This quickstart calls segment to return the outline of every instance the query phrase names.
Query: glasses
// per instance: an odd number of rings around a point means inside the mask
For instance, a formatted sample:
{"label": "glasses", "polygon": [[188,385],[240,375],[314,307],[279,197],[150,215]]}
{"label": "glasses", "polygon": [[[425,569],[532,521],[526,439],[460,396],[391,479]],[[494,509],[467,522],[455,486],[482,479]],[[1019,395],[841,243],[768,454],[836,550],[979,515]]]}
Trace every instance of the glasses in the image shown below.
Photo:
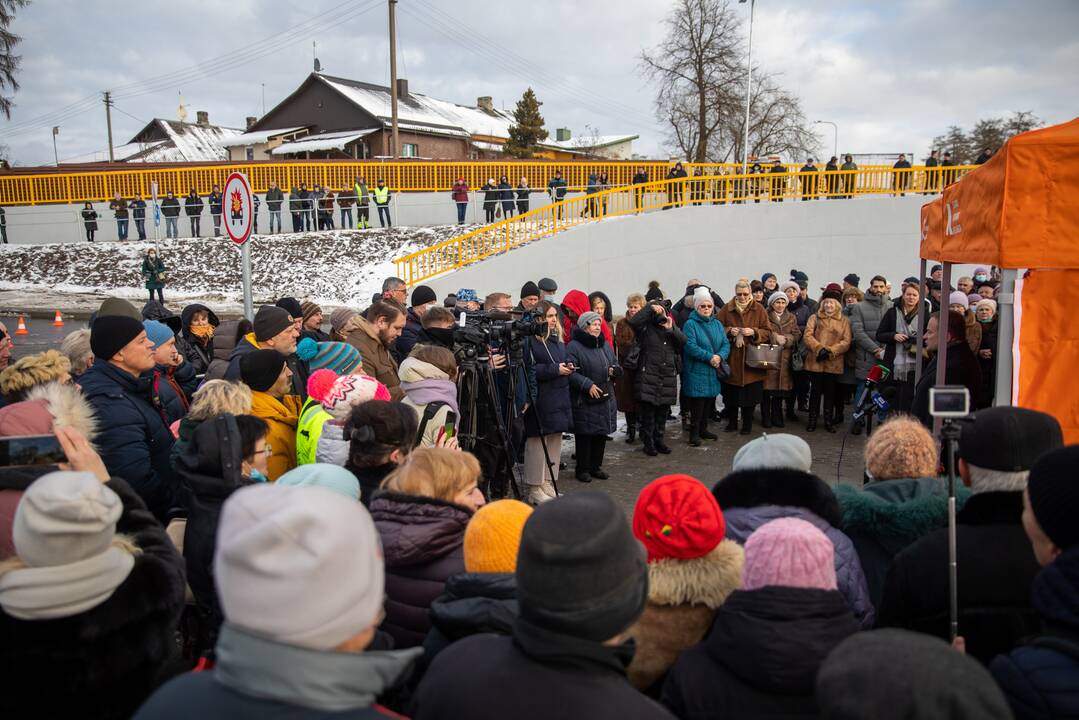
{"label": "glasses", "polygon": [[269,444],[267,444],[264,449],[255,453],[256,456],[264,454],[268,457],[272,456],[272,446]]}
{"label": "glasses", "polygon": [[748,292],[737,292],[734,294],[738,297],[748,297],[752,294]]}

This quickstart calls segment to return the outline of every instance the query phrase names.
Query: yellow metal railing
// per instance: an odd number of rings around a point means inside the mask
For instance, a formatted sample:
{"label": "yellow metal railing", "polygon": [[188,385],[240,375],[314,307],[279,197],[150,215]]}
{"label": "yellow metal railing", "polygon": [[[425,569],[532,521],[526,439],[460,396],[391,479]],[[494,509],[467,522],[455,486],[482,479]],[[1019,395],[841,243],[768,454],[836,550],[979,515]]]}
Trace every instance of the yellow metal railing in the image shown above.
{"label": "yellow metal railing", "polygon": [[[155,181],[161,198],[169,191],[184,196],[193,188],[201,195],[207,195],[215,184],[222,185],[229,174],[235,171],[247,173],[255,192],[264,193],[273,181],[286,193],[294,186],[318,184],[336,189],[351,185],[357,176],[363,176],[372,187],[381,178],[395,192],[448,192],[457,178],[462,178],[476,191],[490,178],[508,177],[511,184],[516,185],[523,176],[533,188],[544,188],[556,171],[561,171],[570,189],[585,190],[590,175],[606,173],[611,186],[629,185],[639,168],[643,167],[652,181],[664,179],[673,164],[665,161],[509,161],[439,162],[317,161],[216,163],[201,165],[164,165],[141,168],[134,164],[69,172],[54,171],[22,172],[0,175],[0,206],[98,202],[110,199],[117,193],[128,199],[138,192],[148,199]],[[963,174],[967,166],[933,170],[915,168],[907,172],[913,185],[940,184],[943,173]],[[685,163],[684,167],[691,176],[699,169],[704,177],[725,176],[741,172],[741,164]],[[889,185],[894,172],[889,166],[872,166],[858,170],[858,178],[873,176],[872,185]],[[796,173],[800,165],[783,166],[788,173]]]}
{"label": "yellow metal railing", "polygon": [[566,229],[605,218],[692,205],[733,204],[847,198],[866,195],[896,196],[911,193],[937,193],[946,184],[957,180],[975,166],[957,166],[946,168],[915,168],[904,170],[876,168],[847,171],[706,175],[617,187],[571,198],[493,223],[395,260],[398,275],[410,285],[507,251]]}

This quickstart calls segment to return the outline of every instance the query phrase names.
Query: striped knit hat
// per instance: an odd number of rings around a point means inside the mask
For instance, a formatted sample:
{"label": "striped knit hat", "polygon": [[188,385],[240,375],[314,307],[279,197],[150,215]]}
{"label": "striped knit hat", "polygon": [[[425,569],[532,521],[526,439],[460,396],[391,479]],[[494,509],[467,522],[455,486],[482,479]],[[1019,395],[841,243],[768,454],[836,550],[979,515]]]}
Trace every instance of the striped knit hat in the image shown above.
{"label": "striped knit hat", "polygon": [[304,338],[297,346],[296,354],[302,360],[306,361],[311,371],[325,368],[331,370],[340,375],[349,374],[362,364],[362,358],[358,350],[345,342],[325,342],[319,343],[310,338]]}

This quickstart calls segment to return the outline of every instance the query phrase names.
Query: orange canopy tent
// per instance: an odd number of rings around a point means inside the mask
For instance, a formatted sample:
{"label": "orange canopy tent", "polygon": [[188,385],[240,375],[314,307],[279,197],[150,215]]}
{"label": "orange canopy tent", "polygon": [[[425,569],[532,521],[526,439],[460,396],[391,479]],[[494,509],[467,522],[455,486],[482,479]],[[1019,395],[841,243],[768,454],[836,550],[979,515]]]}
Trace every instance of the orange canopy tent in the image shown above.
{"label": "orange canopy tent", "polygon": [[1011,363],[1000,363],[1004,352],[998,353],[998,371],[1011,370],[1011,403],[1051,413],[1060,420],[1067,443],[1079,442],[1079,388],[1072,366],[1079,357],[1079,326],[1060,300],[1071,295],[1079,282],[1079,157],[1079,118],[1066,123],[1012,137],[990,160],[945,189],[942,197],[921,207],[921,258],[952,263],[990,264],[1013,270],[1027,269],[1024,278],[1015,282],[1014,296],[1006,286],[1000,299],[1014,299],[1014,310],[1002,317],[1002,322],[1011,316],[1014,333],[1002,333],[1002,339],[1011,336]]}

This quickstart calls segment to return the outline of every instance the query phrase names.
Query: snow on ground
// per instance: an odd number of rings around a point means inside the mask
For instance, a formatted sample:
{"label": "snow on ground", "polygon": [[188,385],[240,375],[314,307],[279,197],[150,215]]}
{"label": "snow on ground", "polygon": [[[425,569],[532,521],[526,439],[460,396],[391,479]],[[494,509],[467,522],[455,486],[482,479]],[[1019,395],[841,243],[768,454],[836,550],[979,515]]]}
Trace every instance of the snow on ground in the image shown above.
{"label": "snow on ground", "polygon": [[[393,259],[472,230],[477,226],[443,226],[331,231],[252,237],[251,243],[253,295],[256,305],[289,295],[326,305],[366,306],[386,277],[397,274]],[[75,301],[73,306],[92,305],[106,294],[137,299],[147,297],[140,270],[142,259],[152,242],[111,242],[0,246],[0,307],[17,311],[48,310],[66,306],[64,300]],[[161,240],[158,249],[167,269],[165,296],[168,301],[197,299],[237,307],[242,301],[240,249],[225,237]]]}

